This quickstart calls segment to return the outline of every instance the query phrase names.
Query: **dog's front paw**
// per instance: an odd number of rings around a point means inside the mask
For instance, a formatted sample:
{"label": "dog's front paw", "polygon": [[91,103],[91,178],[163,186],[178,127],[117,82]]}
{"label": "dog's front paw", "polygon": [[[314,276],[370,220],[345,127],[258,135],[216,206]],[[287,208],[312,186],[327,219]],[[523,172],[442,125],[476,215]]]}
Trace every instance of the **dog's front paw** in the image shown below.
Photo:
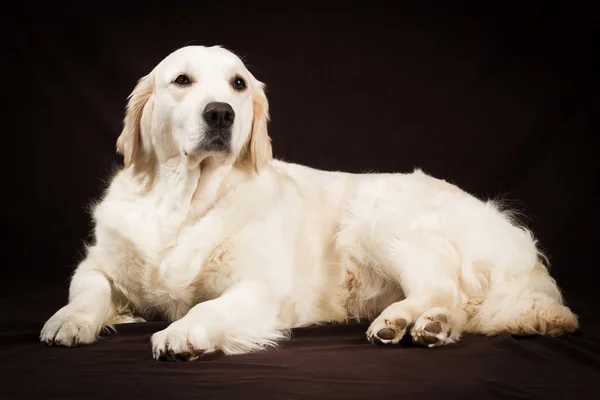
{"label": "dog's front paw", "polygon": [[192,361],[200,357],[203,353],[214,351],[214,347],[208,339],[206,331],[203,327],[194,325],[190,326],[184,320],[180,320],[173,323],[165,329],[154,334],[151,339],[152,343],[153,356],[156,360],[167,361]]}
{"label": "dog's front paw", "polygon": [[100,331],[101,327],[95,325],[91,322],[91,318],[86,318],[85,314],[81,312],[69,310],[69,306],[65,306],[57,312],[46,322],[41,331],[40,340],[50,345],[56,345],[70,347],[76,346],[80,344],[88,344],[95,341]]}

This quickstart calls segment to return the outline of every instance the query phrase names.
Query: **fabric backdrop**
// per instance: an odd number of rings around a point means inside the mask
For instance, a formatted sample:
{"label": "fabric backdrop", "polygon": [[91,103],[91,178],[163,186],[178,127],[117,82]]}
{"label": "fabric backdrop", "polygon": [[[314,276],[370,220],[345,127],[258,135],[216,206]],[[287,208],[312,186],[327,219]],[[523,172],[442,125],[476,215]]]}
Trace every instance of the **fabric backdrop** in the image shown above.
{"label": "fabric backdrop", "polygon": [[2,291],[3,325],[17,326],[19,321],[41,322],[66,301],[67,279],[80,259],[91,229],[87,206],[101,195],[106,178],[121,161],[115,151],[115,141],[120,132],[126,99],[137,81],[170,52],[187,44],[222,45],[242,56],[254,75],[267,84],[272,116],[270,131],[277,157],[319,168],[351,171],[410,172],[414,167],[457,184],[482,198],[502,198],[527,216],[526,223],[535,232],[552,263],[552,271],[576,312],[594,319],[599,275],[597,253],[599,169],[595,141],[598,131],[598,66],[594,52],[598,23],[592,8],[573,2],[520,2],[494,6],[455,2],[435,7],[409,2],[320,3],[313,5],[301,2],[273,5],[252,2],[164,2],[157,6],[124,2],[118,9],[98,4],[19,3],[14,11],[4,15],[3,88],[4,187],[1,206],[3,234]]}

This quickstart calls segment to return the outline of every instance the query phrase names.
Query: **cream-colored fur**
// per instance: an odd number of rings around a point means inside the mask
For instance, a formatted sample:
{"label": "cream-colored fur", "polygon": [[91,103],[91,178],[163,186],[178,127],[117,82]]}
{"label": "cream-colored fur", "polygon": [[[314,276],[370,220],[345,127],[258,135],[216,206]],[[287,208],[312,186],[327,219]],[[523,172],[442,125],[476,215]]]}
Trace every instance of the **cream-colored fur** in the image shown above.
{"label": "cream-colored fur", "polygon": [[[138,83],[129,100],[123,131],[116,144],[126,164],[113,178],[102,200],[94,207],[95,239],[71,280],[69,303],[48,320],[41,333],[41,341],[67,346],[94,342],[104,326],[160,315],[174,322],[152,337],[153,355],[170,359],[193,359],[203,352],[221,350],[228,354],[243,353],[273,345],[293,327],[366,318],[373,320],[366,336],[372,341],[395,344],[408,332],[414,342],[433,347],[456,341],[463,332],[561,335],[577,329],[577,318],[564,304],[559,290],[544,265],[531,233],[515,224],[495,203],[481,201],[450,184],[429,176],[419,170],[406,174],[358,174],[324,171],[272,159],[271,142],[267,132],[268,106],[263,87],[236,56],[221,47],[188,46],[171,54]],[[230,103],[235,113],[230,152],[203,152],[201,144],[207,131],[200,114],[206,104],[213,101]],[[243,91],[232,90],[231,79],[236,75],[244,78],[248,87]],[[180,87],[172,82],[182,73],[192,78],[192,84]]]}

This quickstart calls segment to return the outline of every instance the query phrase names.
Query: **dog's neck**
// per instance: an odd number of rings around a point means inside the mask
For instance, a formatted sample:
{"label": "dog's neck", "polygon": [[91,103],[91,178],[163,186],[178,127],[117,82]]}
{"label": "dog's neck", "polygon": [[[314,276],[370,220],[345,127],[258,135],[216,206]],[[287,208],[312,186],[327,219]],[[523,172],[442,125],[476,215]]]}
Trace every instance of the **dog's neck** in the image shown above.
{"label": "dog's neck", "polygon": [[195,188],[190,201],[190,209],[196,214],[200,213],[202,214],[216,202],[224,189],[224,185],[228,176],[232,174],[233,168],[231,165],[223,165],[211,159],[206,162],[201,163],[198,167],[200,175],[196,182]]}
{"label": "dog's neck", "polygon": [[158,208],[174,215],[202,214],[214,204],[223,190],[222,186],[225,178],[231,174],[233,167],[229,164],[224,165],[213,158],[206,158],[201,162],[192,162],[184,156],[169,159],[157,167],[153,182],[150,191],[156,194],[159,203]]}

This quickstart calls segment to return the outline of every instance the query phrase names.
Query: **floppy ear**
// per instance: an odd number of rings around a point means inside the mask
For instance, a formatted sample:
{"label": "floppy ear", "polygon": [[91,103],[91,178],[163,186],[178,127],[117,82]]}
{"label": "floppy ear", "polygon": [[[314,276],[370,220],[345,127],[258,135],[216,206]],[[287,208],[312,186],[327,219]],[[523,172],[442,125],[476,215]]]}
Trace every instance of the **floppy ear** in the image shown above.
{"label": "floppy ear", "polygon": [[143,147],[141,141],[141,121],[144,108],[152,94],[152,79],[149,74],[139,80],[133,91],[129,97],[124,120],[124,124],[122,132],[118,138],[116,144],[117,153],[121,154],[124,158],[124,166],[127,168],[133,165],[136,172],[140,172],[148,167],[151,160],[151,156]]}
{"label": "floppy ear", "polygon": [[241,153],[238,162],[242,165],[251,169],[258,173],[262,167],[269,163],[272,159],[272,150],[271,139],[268,134],[267,126],[270,118],[269,113],[269,104],[264,89],[264,85],[256,80],[256,87],[257,93],[253,98],[253,117],[252,128],[249,139]]}

